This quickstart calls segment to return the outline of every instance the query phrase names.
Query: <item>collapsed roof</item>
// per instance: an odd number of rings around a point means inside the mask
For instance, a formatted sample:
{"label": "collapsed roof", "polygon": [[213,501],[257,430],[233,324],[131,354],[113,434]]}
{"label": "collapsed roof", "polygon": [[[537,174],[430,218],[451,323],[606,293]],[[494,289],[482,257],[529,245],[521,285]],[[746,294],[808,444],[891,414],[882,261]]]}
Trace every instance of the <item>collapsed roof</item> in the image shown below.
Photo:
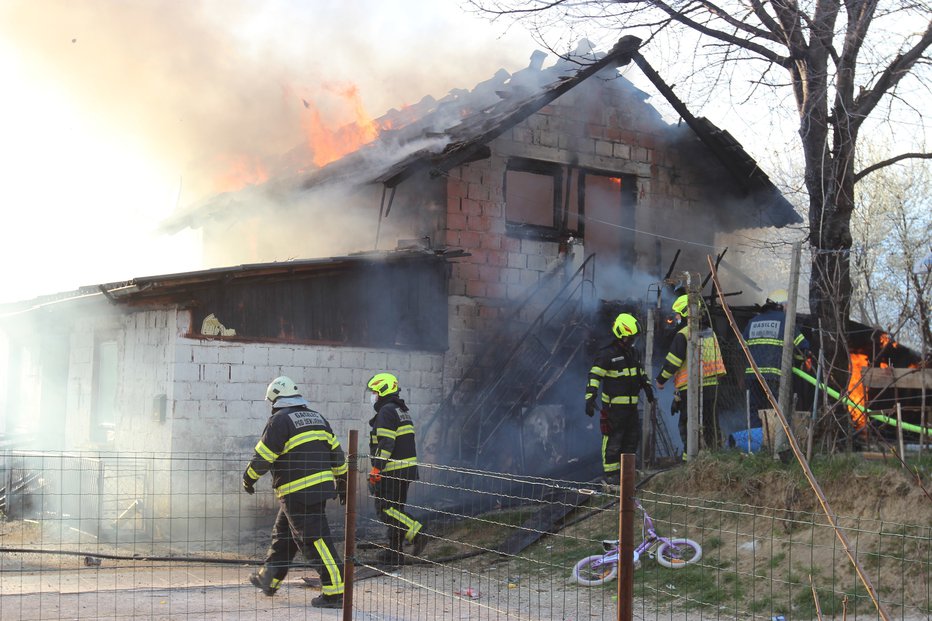
{"label": "collapsed roof", "polygon": [[358,186],[377,183],[391,189],[415,173],[426,170],[433,176],[440,175],[464,163],[488,157],[490,142],[588,78],[606,69],[625,65],[633,61],[740,186],[750,194],[761,196],[767,205],[768,224],[777,227],[801,223],[802,219],[752,158],[732,136],[704,117],[694,117],[638,51],[641,41],[633,36],[625,36],[606,54],[588,51],[588,41],[581,42],[576,52],[560,59],[551,67],[543,68],[544,52],[535,51],[528,67],[513,74],[501,69],[489,80],[481,83],[471,90],[454,90],[441,100],[427,97],[401,111],[392,110],[375,121],[378,126],[390,128],[381,131],[377,140],[309,174],[274,179],[260,185],[213,197],[177,214],[163,224],[164,229],[173,233],[188,227],[196,228],[216,214],[228,215],[258,197],[293,196],[303,192],[335,185]]}

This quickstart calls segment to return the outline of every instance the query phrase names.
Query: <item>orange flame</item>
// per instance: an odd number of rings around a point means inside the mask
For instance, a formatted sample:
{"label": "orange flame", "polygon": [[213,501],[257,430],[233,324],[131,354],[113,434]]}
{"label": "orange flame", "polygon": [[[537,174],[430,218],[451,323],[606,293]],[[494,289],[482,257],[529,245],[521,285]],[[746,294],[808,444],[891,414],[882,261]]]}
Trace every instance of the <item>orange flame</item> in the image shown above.
{"label": "orange flame", "polygon": [[306,111],[302,118],[302,124],[312,156],[313,162],[318,166],[323,166],[355,150],[378,137],[381,128],[365,111],[356,85],[350,85],[336,90],[336,94],[350,105],[353,111],[354,121],[334,129],[328,126],[317,106],[311,102],[303,100]]}
{"label": "orange flame", "polygon": [[220,192],[235,191],[247,186],[261,183],[267,180],[269,175],[263,164],[255,158],[245,155],[238,156],[224,156],[225,162],[221,163],[221,167],[226,171],[214,179],[215,191]]}
{"label": "orange flame", "polygon": [[[848,387],[848,396],[849,400],[863,407],[866,407],[866,391],[862,382],[863,370],[868,364],[868,358],[867,354],[857,353],[852,353],[850,357],[850,371]],[[865,412],[849,404],[848,409],[856,430],[860,431],[866,426],[867,418]]]}

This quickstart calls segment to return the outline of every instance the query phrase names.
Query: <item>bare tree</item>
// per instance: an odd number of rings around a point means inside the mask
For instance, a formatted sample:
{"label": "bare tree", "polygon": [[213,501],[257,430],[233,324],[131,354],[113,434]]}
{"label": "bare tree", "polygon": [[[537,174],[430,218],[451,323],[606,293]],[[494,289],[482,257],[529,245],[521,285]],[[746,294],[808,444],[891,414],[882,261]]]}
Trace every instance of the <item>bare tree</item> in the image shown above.
{"label": "bare tree", "polygon": [[852,222],[852,306],[864,323],[881,327],[906,344],[919,349],[932,341],[929,315],[932,292],[932,273],[925,261],[932,251],[932,175],[928,167],[906,162],[900,165],[884,168],[857,185],[857,205]]}
{"label": "bare tree", "polygon": [[554,25],[578,30],[592,24],[643,34],[642,54],[660,56],[671,41],[695,40],[696,75],[702,74],[712,88],[733,96],[731,80],[736,67],[755,72],[749,97],[765,95],[767,104],[775,107],[782,93],[791,94],[795,104],[809,209],[809,241],[811,246],[810,309],[825,329],[825,350],[838,385],[846,386],[847,358],[843,337],[849,313],[852,288],[850,268],[851,220],[855,205],[855,185],[870,174],[901,160],[932,157],[923,146],[892,153],[858,171],[855,157],[859,134],[874,114],[872,131],[891,130],[894,110],[915,117],[919,135],[923,135],[922,111],[928,103],[929,59],[927,52],[932,41],[932,9],[926,2],[901,0],[712,0],[469,0],[469,5],[493,18],[509,17],[526,21],[544,44]]}

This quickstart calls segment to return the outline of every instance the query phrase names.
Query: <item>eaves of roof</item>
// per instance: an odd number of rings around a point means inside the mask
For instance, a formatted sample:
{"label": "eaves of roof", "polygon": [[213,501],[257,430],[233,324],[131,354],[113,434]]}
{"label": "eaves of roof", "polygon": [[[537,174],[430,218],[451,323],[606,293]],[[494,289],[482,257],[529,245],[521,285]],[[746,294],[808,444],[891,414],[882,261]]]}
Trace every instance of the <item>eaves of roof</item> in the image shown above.
{"label": "eaves of roof", "polygon": [[103,297],[116,304],[144,304],[156,300],[168,302],[182,298],[185,293],[214,286],[221,283],[276,279],[280,280],[350,270],[379,263],[394,264],[409,262],[442,262],[466,255],[463,251],[452,249],[441,253],[425,250],[407,250],[367,252],[344,256],[251,264],[134,278],[129,280],[82,287],[76,290],[42,297],[22,302],[0,306],[0,320],[35,311],[69,305],[97,298]]}

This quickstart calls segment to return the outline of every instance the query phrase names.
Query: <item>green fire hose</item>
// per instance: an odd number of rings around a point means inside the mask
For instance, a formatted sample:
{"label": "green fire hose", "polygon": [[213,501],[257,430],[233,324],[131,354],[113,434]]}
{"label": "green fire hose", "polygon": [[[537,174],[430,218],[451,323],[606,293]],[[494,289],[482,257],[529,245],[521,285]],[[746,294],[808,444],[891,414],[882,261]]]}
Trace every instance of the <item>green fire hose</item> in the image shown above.
{"label": "green fire hose", "polygon": [[923,433],[932,437],[932,429],[920,427],[922,426],[906,423],[898,423],[896,419],[891,418],[885,415],[871,411],[863,406],[852,401],[846,397],[842,397],[838,391],[833,389],[800,369],[794,367],[792,372],[812,385],[817,387],[823,390],[832,397],[837,400],[841,400],[848,405],[857,409],[869,415],[873,419],[894,426],[900,425],[904,430],[916,433]]}

